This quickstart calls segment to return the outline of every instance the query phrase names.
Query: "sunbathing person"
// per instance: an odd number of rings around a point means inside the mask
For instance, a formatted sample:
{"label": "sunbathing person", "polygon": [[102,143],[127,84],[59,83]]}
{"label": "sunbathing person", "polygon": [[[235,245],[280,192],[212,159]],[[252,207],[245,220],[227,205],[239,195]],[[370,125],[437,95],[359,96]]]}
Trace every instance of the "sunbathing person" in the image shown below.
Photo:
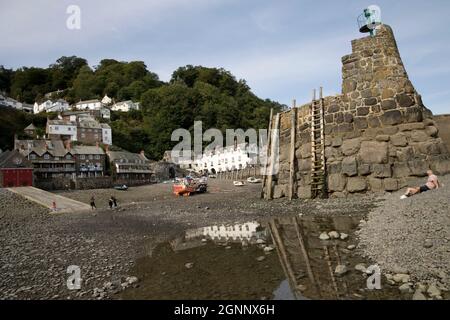
{"label": "sunbathing person", "polygon": [[401,196],[401,199],[405,199],[410,196],[421,193],[440,188],[442,186],[438,179],[436,175],[433,174],[432,170],[428,170],[427,172],[428,178],[426,184],[423,185],[419,187],[407,188],[407,190],[405,194]]}

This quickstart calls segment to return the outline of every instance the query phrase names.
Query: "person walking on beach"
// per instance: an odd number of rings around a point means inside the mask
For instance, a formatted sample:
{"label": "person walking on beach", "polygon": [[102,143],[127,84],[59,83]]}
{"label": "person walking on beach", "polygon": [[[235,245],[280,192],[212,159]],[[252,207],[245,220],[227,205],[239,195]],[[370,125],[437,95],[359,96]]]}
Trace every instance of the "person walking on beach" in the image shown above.
{"label": "person walking on beach", "polygon": [[108,202],[109,204],[109,208],[112,209],[113,209],[113,196],[111,196]]}
{"label": "person walking on beach", "polygon": [[437,176],[435,175],[434,174],[432,170],[428,170],[427,173],[428,177],[427,181],[424,185],[417,187],[407,188],[407,190],[405,194],[401,196],[401,199],[405,199],[408,197],[421,193],[440,188],[442,185],[439,180]]}
{"label": "person walking on beach", "polygon": [[114,208],[117,208],[118,207],[117,200],[113,195],[111,198],[112,199]]}
{"label": "person walking on beach", "polygon": [[95,198],[93,194],[90,200],[91,209],[93,210],[96,209],[95,200]]}

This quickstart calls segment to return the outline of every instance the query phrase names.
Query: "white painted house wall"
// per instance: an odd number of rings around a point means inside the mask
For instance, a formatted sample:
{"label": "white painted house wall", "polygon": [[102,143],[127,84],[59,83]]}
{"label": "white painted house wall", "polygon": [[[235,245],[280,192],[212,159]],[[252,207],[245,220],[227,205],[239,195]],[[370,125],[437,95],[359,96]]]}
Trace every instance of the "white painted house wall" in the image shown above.
{"label": "white painted house wall", "polygon": [[102,127],[102,142],[107,145],[112,145],[112,132],[111,128],[108,128]]}
{"label": "white painted house wall", "polygon": [[77,127],[75,124],[71,124],[67,123],[68,124],[49,124],[48,127],[47,132],[48,134],[57,135],[65,135],[70,136],[71,141],[77,141]]}

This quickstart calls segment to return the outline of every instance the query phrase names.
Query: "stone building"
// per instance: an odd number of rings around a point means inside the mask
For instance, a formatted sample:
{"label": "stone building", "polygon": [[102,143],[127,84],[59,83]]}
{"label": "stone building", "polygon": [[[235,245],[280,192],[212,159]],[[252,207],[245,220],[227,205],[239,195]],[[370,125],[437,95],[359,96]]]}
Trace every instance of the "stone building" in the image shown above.
{"label": "stone building", "polygon": [[19,140],[15,139],[15,150],[17,150],[33,164],[34,168],[34,175],[37,180],[43,180],[59,178],[74,178],[76,175],[76,170],[74,154],[72,150],[66,148],[61,140]]}
{"label": "stone building", "polygon": [[72,150],[75,157],[75,161],[77,174],[77,177],[83,178],[90,177],[99,177],[104,176],[105,172],[106,155],[102,148],[98,146],[74,146]]}
{"label": "stone building", "polygon": [[108,160],[110,164],[112,173],[114,180],[130,184],[148,183],[153,182],[153,172],[150,159],[147,159],[143,151],[138,154],[125,151],[107,151]]}
{"label": "stone building", "polygon": [[108,145],[112,145],[112,133],[111,128],[108,124],[99,122],[92,118],[88,117],[84,117],[82,118],[78,118],[77,125],[78,133],[77,140],[83,143],[88,144],[94,145],[97,143],[102,143]]}
{"label": "stone building", "polygon": [[46,129],[46,133],[50,139],[56,139],[76,141],[78,140],[77,129],[77,123],[74,121],[67,121],[59,119],[53,120],[47,120]]}
{"label": "stone building", "polygon": [[[352,41],[352,53],[342,58],[343,81],[341,94],[323,98],[325,159],[326,167],[326,186],[331,196],[338,197],[353,193],[370,191],[374,192],[395,191],[408,185],[411,177],[424,176],[430,167],[439,175],[450,171],[449,153],[441,138],[432,114],[424,105],[420,96],[409,79],[399,53],[392,29],[386,25],[382,25],[375,37],[366,37]],[[288,195],[292,191],[300,198],[311,198],[311,103],[277,114],[280,132],[279,149],[279,172],[268,180],[272,180],[271,186],[265,184],[265,195],[270,187],[274,199]],[[291,148],[291,120],[295,118],[295,149]],[[278,121],[271,121],[273,126]],[[290,159],[294,159],[292,167]]]}

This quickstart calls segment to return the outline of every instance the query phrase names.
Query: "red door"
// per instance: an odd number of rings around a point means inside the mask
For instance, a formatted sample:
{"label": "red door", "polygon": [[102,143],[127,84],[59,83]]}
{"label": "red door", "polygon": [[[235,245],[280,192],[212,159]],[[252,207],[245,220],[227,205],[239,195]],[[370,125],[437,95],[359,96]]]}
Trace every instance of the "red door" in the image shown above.
{"label": "red door", "polygon": [[6,187],[32,186],[32,170],[30,169],[2,169],[3,175],[3,186]]}

